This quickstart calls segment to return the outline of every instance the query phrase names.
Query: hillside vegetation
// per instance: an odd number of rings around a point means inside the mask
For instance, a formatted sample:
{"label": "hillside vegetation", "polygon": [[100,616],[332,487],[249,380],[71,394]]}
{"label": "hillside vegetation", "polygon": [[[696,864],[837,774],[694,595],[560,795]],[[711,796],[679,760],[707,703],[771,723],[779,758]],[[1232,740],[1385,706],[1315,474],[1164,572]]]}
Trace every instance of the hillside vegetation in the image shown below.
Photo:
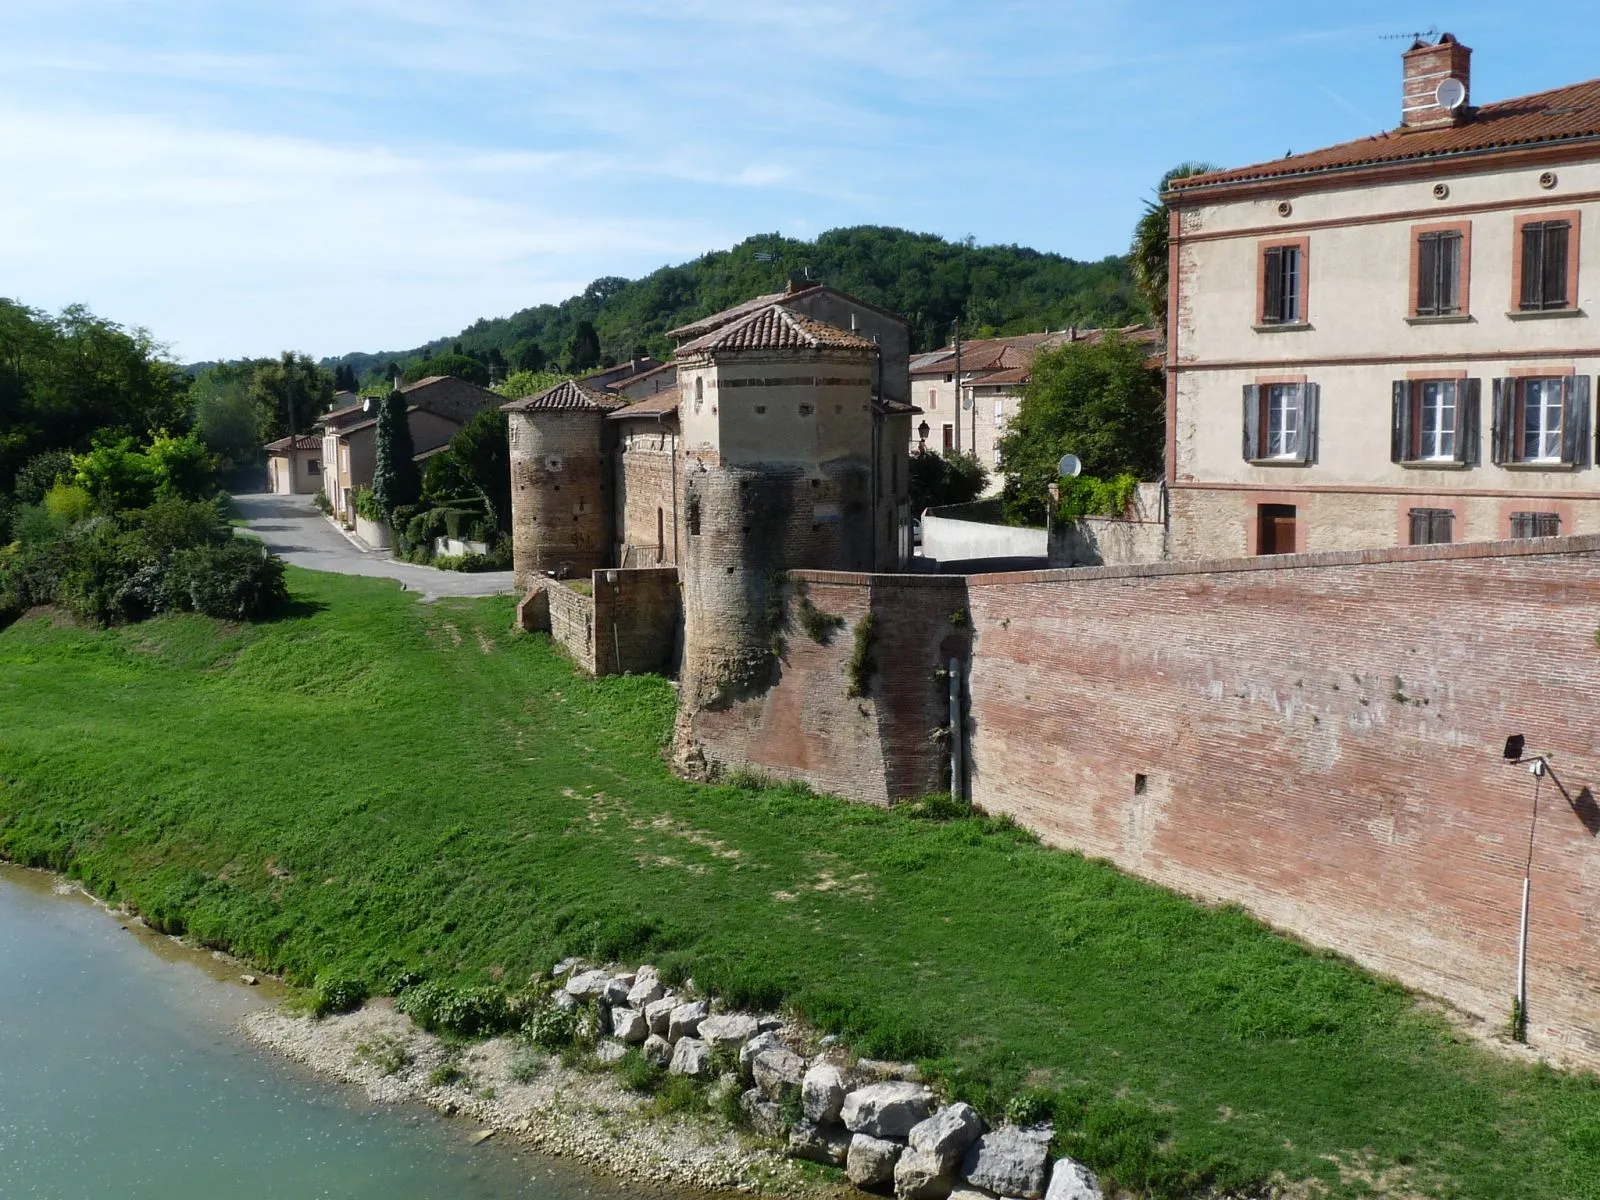
{"label": "hillside vegetation", "polygon": [[1018,333],[1046,328],[1124,324],[1145,318],[1145,307],[1134,285],[1128,260],[1117,255],[1092,264],[1017,246],[981,246],[887,227],[865,226],[828,231],[809,243],[774,234],[751,237],[730,250],[711,252],[690,262],[661,268],[636,281],[613,276],[597,279],[579,296],[522,310],[505,318],[481,319],[459,333],[405,351],[351,354],[323,361],[325,366],[348,365],[361,377],[447,352],[504,360],[510,369],[584,369],[598,360],[620,361],[645,352],[664,357],[672,348],[665,331],[757,295],[782,290],[789,279],[822,281],[906,317],[912,324],[913,349],[931,348],[949,340],[953,321],[961,319],[969,335]]}
{"label": "hillside vegetation", "polygon": [[790,1004],[866,1053],[919,1056],[941,1085],[995,1116],[1054,1112],[1063,1142],[1111,1181],[1145,1196],[1260,1195],[1263,1179],[1323,1180],[1330,1196],[1428,1196],[1467,1200],[1600,1200],[1600,1088],[1594,1079],[1506,1062],[1462,1040],[1400,988],[1276,935],[1235,909],[1212,910],[949,805],[884,811],[782,787],[691,784],[671,776],[660,754],[675,713],[671,684],[657,677],[582,678],[543,637],[511,634],[511,599],[422,605],[389,582],[289,571],[296,609],[272,624],[233,625],[186,613],[103,631],[37,613],[0,632],[0,854],[70,872],[106,898],[130,902],[161,926],[240,953],[305,985],[326,971],[383,991],[419,974],[444,986],[517,989],[565,954],[654,962],[744,1005]]}

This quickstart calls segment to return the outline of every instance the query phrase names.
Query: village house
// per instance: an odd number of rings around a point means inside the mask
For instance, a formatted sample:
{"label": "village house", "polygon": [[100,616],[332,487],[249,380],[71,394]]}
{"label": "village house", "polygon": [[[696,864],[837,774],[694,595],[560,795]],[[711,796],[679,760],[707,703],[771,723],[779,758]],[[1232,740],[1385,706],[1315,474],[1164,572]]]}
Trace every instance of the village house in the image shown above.
{"label": "village house", "polygon": [[[315,424],[320,436],[323,489],[335,515],[348,524],[356,523],[354,493],[371,485],[376,463],[376,415],[367,401],[341,393],[351,401],[321,415]],[[476,412],[501,402],[503,397],[476,385],[449,376],[431,376],[398,388],[406,402],[407,419],[416,458],[421,461],[442,448]]]}
{"label": "village house", "polygon": [[265,446],[269,479],[269,491],[279,495],[306,494],[314,493],[322,487],[322,439],[309,434],[281,438]]}
{"label": "village house", "polygon": [[1178,180],[1166,198],[1172,212],[1169,304],[1167,462],[1174,557],[1209,557],[1536,537],[1600,531],[1600,480],[1595,461],[1592,380],[1600,365],[1595,309],[1600,302],[1600,259],[1583,246],[1600,232],[1600,79],[1479,106],[1471,103],[1471,51],[1447,33],[1434,44],[1418,41],[1403,54],[1401,121],[1395,130],[1309,153]]}

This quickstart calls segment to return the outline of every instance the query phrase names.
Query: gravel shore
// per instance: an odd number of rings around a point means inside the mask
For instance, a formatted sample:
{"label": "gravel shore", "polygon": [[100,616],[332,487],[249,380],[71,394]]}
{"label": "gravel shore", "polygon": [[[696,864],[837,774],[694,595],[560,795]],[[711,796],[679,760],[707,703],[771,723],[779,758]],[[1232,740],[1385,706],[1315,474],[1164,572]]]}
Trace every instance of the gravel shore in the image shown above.
{"label": "gravel shore", "polygon": [[[576,1159],[621,1178],[668,1188],[755,1193],[767,1196],[817,1197],[839,1192],[779,1153],[775,1145],[726,1128],[715,1115],[653,1118],[643,1112],[649,1101],[623,1088],[611,1074],[568,1067],[549,1055],[527,1083],[512,1078],[513,1063],[526,1055],[525,1044],[504,1038],[452,1046],[423,1031],[381,998],[355,1012],[318,1019],[273,1009],[248,1015],[243,1025],[250,1038],[321,1073],[361,1085],[375,1103],[418,1101],[475,1123],[477,1130],[515,1139],[542,1153]],[[462,1077],[448,1083],[436,1082],[453,1067]]]}

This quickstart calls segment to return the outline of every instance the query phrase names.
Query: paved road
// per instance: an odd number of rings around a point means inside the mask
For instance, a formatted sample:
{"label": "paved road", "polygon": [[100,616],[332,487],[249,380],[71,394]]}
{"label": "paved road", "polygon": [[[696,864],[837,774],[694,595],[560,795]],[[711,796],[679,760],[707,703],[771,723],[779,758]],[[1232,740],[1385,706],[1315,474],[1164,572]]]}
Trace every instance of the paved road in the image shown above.
{"label": "paved road", "polygon": [[249,531],[259,537],[267,547],[295,566],[321,571],[396,579],[408,590],[419,592],[427,599],[449,596],[471,597],[513,592],[513,574],[509,571],[470,573],[444,571],[394,560],[387,551],[364,551],[352,543],[315,508],[310,497],[252,494],[233,497]]}

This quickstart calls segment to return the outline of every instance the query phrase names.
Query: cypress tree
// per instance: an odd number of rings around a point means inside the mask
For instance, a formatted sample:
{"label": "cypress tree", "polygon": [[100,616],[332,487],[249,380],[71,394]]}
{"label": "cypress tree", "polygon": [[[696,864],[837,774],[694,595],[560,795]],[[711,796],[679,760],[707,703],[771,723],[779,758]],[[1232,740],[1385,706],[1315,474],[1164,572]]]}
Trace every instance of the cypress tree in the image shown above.
{"label": "cypress tree", "polygon": [[375,462],[372,488],[374,500],[385,517],[391,519],[396,508],[417,504],[421,490],[420,473],[414,460],[414,448],[407,418],[405,397],[398,391],[392,391],[379,403],[375,439]]}

